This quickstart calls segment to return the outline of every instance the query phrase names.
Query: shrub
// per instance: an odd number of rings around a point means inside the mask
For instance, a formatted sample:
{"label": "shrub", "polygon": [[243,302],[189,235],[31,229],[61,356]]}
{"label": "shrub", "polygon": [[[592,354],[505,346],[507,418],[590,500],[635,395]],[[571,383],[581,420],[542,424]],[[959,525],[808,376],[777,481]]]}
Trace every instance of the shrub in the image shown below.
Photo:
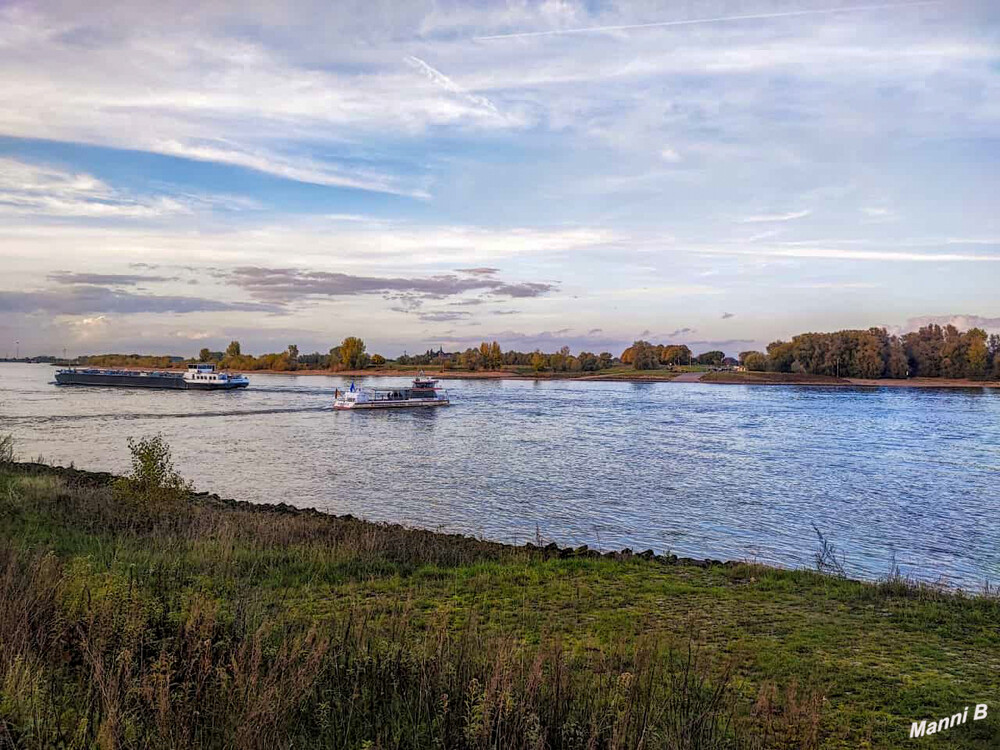
{"label": "shrub", "polygon": [[0,466],[14,462],[14,443],[12,435],[8,434],[0,435]]}
{"label": "shrub", "polygon": [[136,439],[129,438],[128,443],[131,454],[132,472],[114,481],[113,496],[115,501],[137,510],[152,512],[160,512],[173,509],[186,500],[191,490],[190,486],[174,469],[169,446],[161,434]]}

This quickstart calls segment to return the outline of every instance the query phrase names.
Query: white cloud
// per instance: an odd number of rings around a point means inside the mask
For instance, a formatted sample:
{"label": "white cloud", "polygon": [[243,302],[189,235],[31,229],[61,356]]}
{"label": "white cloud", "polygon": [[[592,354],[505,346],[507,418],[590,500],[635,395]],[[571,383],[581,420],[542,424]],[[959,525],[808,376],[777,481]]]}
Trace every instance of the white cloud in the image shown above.
{"label": "white cloud", "polygon": [[682,159],[681,155],[673,148],[664,148],[660,151],[660,155],[663,160],[673,164],[681,161]]}
{"label": "white cloud", "polygon": [[0,158],[0,214],[39,215],[56,217],[131,218],[147,219],[190,212],[190,206],[171,197],[130,197],[116,190],[89,174],[68,172],[51,167],[7,158]]}
{"label": "white cloud", "polygon": [[1000,333],[1000,317],[988,317],[979,315],[963,314],[955,314],[951,315],[932,315],[909,318],[899,331],[904,332],[914,331],[926,325],[935,324],[942,326],[952,325],[962,331],[977,327],[985,330],[989,333]]}
{"label": "white cloud", "polygon": [[788,288],[798,289],[821,290],[863,290],[879,288],[885,286],[881,283],[869,282],[808,282],[788,285]]}
{"label": "white cloud", "polygon": [[769,257],[829,260],[849,260],[891,262],[964,263],[983,263],[1000,262],[1000,255],[953,253],[922,253],[898,251],[856,250],[837,248],[799,247],[775,247],[747,250],[735,248],[715,247],[701,249],[701,251],[710,254],[765,256]]}
{"label": "white cloud", "polygon": [[36,264],[53,266],[46,270],[66,270],[66,258],[76,265],[87,263],[133,263],[192,264],[197,266],[260,265],[294,265],[329,271],[359,272],[376,268],[406,269],[472,263],[487,264],[515,258],[524,259],[558,253],[570,253],[621,241],[621,235],[606,229],[585,227],[563,229],[495,228],[462,225],[450,226],[391,225],[318,220],[304,218],[294,224],[260,225],[246,228],[214,227],[197,230],[188,227],[141,229],[118,226],[113,227],[0,225],[0,258],[33,258]]}
{"label": "white cloud", "polygon": [[777,214],[763,214],[747,216],[739,219],[740,223],[782,222],[795,220],[809,216],[813,212],[810,210],[797,211]]}
{"label": "white cloud", "polygon": [[945,0],[917,0],[916,2],[890,3],[875,5],[851,6],[823,9],[806,9],[760,13],[739,14],[689,19],[666,20],[641,23],[630,23],[611,25],[597,25],[573,28],[550,29],[481,36],[476,38],[483,41],[566,35],[589,34],[657,29],[682,26],[724,24],[745,21],[771,20],[804,16],[848,13],[887,9],[898,9],[933,4],[941,4]]}

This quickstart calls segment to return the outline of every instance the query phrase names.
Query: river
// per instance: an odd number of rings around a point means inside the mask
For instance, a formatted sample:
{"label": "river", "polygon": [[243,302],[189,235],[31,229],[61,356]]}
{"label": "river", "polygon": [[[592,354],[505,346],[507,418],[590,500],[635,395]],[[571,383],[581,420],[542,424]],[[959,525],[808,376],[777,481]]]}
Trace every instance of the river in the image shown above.
{"label": "river", "polygon": [[[251,387],[239,392],[179,392],[52,386],[53,368],[45,365],[0,364],[0,432],[13,434],[19,457],[118,473],[128,468],[127,437],[161,432],[172,446],[176,467],[200,489],[239,499],[314,507],[333,512],[520,543],[537,538],[604,549],[629,547],[700,557],[747,559],[793,567],[811,566],[818,546],[814,525],[843,552],[850,575],[872,579],[884,574],[893,555],[905,574],[972,588],[1000,578],[1000,392],[980,389],[852,388],[507,380],[445,380],[452,407],[381,412],[332,412],[332,392],[351,383],[340,377],[251,374]],[[365,385],[403,384],[405,380],[368,378]]]}

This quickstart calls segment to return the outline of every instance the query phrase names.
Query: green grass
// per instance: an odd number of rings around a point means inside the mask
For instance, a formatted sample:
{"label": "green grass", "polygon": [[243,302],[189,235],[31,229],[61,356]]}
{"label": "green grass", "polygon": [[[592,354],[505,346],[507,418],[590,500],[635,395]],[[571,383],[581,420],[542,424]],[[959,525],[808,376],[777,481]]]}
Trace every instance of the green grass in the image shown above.
{"label": "green grass", "polygon": [[[701,567],[628,557],[566,557],[471,539],[317,514],[252,508],[201,496],[167,508],[122,503],[104,477],[28,465],[0,465],[0,747],[179,747],[479,747],[891,748],[908,746],[909,721],[948,715],[975,702],[1000,703],[1000,602],[891,581],[875,584],[748,564]],[[996,716],[950,730],[923,744],[961,748],[994,747],[1000,728]]]}

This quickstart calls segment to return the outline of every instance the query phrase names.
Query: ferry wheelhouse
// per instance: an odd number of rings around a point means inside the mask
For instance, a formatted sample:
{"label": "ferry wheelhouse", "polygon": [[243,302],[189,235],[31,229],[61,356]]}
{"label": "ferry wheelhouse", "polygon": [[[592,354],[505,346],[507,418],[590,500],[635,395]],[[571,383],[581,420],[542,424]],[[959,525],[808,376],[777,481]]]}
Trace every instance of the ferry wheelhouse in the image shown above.
{"label": "ferry wheelhouse", "polygon": [[425,377],[422,373],[412,381],[411,387],[393,388],[355,388],[353,382],[349,391],[335,391],[334,409],[340,410],[353,409],[376,409],[443,406],[450,404],[446,391],[437,387],[438,380]]}

